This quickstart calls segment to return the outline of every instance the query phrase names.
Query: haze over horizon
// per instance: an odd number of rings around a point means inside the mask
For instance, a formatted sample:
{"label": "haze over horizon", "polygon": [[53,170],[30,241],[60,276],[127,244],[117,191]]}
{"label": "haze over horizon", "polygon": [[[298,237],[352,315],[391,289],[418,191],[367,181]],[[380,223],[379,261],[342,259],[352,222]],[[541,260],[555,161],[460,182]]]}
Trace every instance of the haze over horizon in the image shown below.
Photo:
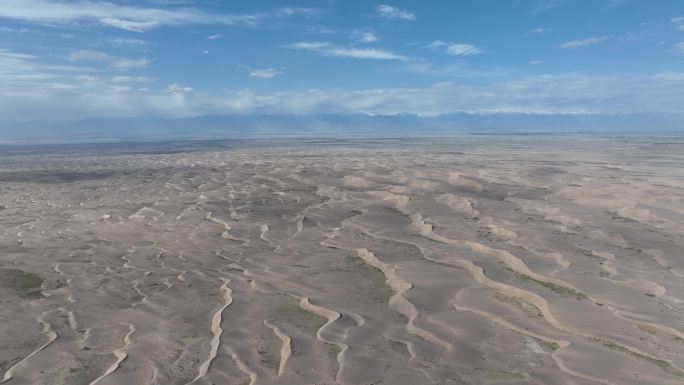
{"label": "haze over horizon", "polygon": [[[269,115],[295,115],[303,123],[308,116],[383,115],[431,117],[449,114],[472,116],[471,122],[504,120],[511,129],[524,129],[531,122],[556,122],[571,126],[576,120],[615,130],[624,126],[625,115],[638,117],[631,129],[679,129],[684,121],[681,108],[684,103],[684,3],[674,0],[651,2],[640,0],[539,0],[456,2],[433,1],[351,2],[331,1],[266,1],[240,2],[165,0],[126,1],[4,0],[0,6],[0,138],[11,137],[9,132],[27,122],[39,122],[40,127],[59,137],[64,122],[116,118],[121,130],[139,130],[141,119],[182,119],[210,115],[234,115],[250,117]],[[510,114],[528,117],[510,121]],[[487,124],[473,123],[474,130]]]}

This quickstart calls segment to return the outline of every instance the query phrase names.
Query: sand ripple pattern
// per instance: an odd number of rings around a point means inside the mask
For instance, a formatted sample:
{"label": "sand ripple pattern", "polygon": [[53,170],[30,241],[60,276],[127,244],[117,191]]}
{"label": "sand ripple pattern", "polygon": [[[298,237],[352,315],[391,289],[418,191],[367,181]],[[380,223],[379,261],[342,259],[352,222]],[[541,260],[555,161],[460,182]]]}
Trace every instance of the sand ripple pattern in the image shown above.
{"label": "sand ripple pattern", "polygon": [[470,136],[446,140],[374,140],[270,143],[248,142],[231,147],[133,153],[107,152],[0,155],[0,383],[12,385],[37,384],[55,385],[320,384],[358,385],[364,384],[684,384],[684,142],[681,138],[483,137]]}

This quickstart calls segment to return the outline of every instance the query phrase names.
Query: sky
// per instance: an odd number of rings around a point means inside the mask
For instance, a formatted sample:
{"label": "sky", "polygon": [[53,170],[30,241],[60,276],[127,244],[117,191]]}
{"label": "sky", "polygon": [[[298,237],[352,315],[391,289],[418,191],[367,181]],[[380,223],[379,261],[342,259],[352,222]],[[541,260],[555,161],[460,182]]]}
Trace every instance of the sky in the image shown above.
{"label": "sky", "polygon": [[0,121],[41,119],[46,120],[117,117],[191,117],[209,114],[414,114],[430,116],[452,113],[489,114],[508,113],[558,115],[635,114],[678,114],[684,110],[684,9],[683,0],[499,0],[455,1],[441,0],[388,1],[332,0],[324,1],[151,0],[0,0]]}

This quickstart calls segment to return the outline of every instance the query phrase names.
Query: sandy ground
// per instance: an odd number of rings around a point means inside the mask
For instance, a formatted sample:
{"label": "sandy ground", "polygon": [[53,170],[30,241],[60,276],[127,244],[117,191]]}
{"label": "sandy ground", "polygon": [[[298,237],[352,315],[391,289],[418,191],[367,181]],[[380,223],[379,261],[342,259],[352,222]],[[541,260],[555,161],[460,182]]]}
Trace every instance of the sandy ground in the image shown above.
{"label": "sandy ground", "polygon": [[529,384],[684,384],[684,140],[675,138],[488,137],[474,136],[447,140],[355,141],[241,147],[179,153],[0,155],[0,381],[10,384]]}

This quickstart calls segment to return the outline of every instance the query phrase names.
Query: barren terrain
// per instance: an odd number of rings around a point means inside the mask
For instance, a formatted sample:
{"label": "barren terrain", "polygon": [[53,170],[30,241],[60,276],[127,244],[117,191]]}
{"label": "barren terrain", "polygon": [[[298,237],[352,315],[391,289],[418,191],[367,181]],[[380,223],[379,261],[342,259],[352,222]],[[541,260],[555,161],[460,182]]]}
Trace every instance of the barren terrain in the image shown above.
{"label": "barren terrain", "polygon": [[0,154],[0,382],[12,385],[35,384],[390,384],[684,384],[684,141],[680,138],[605,138],[538,136],[466,136],[445,140],[369,140],[249,145],[179,151],[115,151]]}

